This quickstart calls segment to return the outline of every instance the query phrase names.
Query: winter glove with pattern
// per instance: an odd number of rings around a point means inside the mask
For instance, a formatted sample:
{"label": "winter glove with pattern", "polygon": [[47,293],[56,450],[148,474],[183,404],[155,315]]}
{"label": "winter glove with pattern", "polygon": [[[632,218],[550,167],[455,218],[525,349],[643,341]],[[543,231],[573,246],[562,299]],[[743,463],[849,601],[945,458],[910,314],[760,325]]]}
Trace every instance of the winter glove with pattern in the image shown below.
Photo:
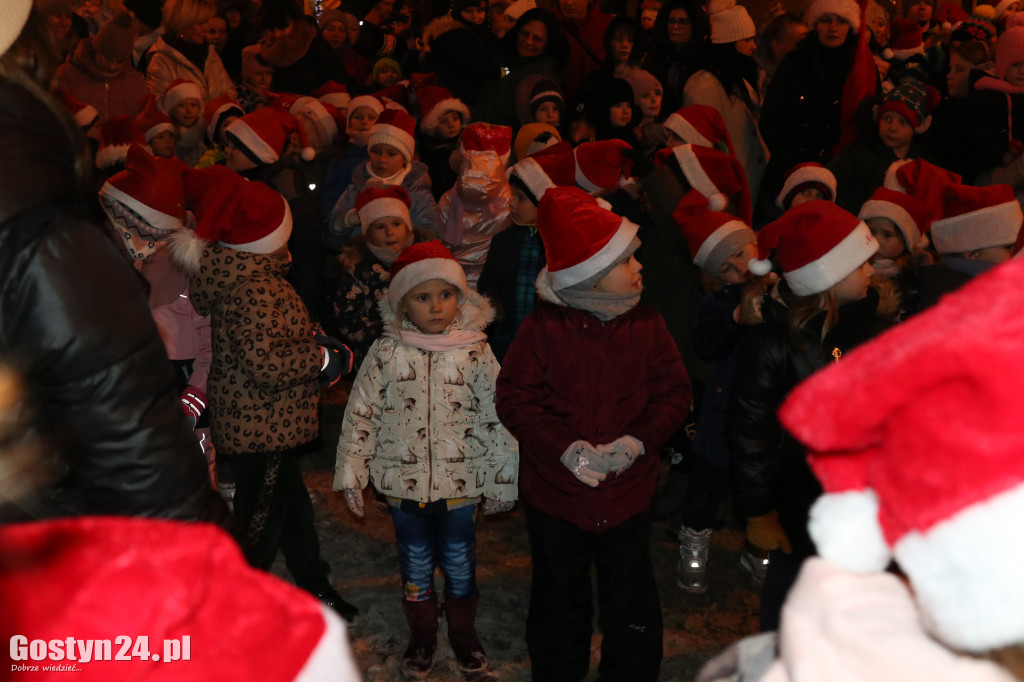
{"label": "winter glove with pattern", "polygon": [[560,458],[561,463],[581,482],[591,487],[595,487],[606,478],[607,474],[601,471],[597,463],[601,460],[601,456],[590,442],[579,440],[571,444],[563,453]]}

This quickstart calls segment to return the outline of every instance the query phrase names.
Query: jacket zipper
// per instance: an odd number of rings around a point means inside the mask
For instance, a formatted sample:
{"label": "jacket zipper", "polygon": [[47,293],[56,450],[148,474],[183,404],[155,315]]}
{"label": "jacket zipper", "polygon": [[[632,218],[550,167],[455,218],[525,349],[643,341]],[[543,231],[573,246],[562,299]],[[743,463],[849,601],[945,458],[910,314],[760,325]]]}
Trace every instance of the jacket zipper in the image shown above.
{"label": "jacket zipper", "polygon": [[428,412],[427,419],[427,432],[428,436],[427,440],[428,448],[428,486],[427,490],[428,502],[432,493],[432,485],[433,463],[432,451],[433,433],[431,422],[433,405],[431,397],[432,369],[432,353],[427,350],[427,408]]}

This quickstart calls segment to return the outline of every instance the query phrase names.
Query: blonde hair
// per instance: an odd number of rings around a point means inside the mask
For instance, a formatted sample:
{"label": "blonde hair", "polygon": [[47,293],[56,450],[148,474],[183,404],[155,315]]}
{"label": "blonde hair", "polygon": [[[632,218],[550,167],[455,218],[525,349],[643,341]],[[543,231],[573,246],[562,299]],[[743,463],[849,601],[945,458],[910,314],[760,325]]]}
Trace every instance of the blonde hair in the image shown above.
{"label": "blonde hair", "polygon": [[216,14],[217,8],[215,4],[206,0],[167,0],[162,9],[163,25],[168,33],[175,36],[196,25],[207,21]]}
{"label": "blonde hair", "polygon": [[791,344],[800,349],[807,348],[801,334],[805,329],[810,321],[823,311],[826,315],[819,341],[823,341],[828,332],[833,328],[838,320],[838,301],[834,286],[822,292],[804,296],[795,295],[784,282],[780,282],[779,295],[789,310],[789,327]]}

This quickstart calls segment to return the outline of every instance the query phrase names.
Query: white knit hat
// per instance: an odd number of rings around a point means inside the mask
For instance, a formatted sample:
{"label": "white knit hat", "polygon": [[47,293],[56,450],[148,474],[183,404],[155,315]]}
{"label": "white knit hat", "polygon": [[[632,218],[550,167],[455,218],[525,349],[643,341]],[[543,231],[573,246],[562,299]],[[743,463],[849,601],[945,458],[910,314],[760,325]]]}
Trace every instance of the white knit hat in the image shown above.
{"label": "white knit hat", "polygon": [[386,144],[395,147],[404,156],[406,166],[412,162],[415,149],[415,120],[405,111],[398,109],[386,109],[379,117],[377,121],[370,130],[367,140],[367,148],[372,147],[377,144]]}
{"label": "white knit hat", "polygon": [[712,44],[726,44],[752,38],[756,35],[756,26],[744,6],[736,5],[735,0],[712,0],[708,6],[708,16],[710,24],[710,35]]}
{"label": "white knit hat", "polygon": [[5,0],[0,5],[0,55],[4,54],[11,46],[20,34],[27,20],[33,5],[32,0]]}

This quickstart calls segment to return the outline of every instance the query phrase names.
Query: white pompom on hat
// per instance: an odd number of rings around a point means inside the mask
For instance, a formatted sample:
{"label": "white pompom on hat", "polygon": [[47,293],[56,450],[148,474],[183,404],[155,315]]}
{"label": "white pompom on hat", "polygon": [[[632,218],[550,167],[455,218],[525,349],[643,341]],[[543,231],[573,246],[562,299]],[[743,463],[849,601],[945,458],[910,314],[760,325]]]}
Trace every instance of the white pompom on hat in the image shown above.
{"label": "white pompom on hat", "polygon": [[670,152],[688,184],[706,197],[712,211],[722,211],[726,209],[731,198],[735,197],[737,202],[737,214],[746,224],[751,224],[753,207],[744,169],[735,157],[716,149],[690,144],[673,147]]}
{"label": "white pompom on hat", "polygon": [[464,271],[451,252],[437,239],[414,244],[404,248],[390,268],[390,283],[388,291],[388,299],[392,309],[397,309],[400,301],[409,291],[421,283],[434,279],[440,279],[458,288],[458,304],[465,302],[469,290]]}

